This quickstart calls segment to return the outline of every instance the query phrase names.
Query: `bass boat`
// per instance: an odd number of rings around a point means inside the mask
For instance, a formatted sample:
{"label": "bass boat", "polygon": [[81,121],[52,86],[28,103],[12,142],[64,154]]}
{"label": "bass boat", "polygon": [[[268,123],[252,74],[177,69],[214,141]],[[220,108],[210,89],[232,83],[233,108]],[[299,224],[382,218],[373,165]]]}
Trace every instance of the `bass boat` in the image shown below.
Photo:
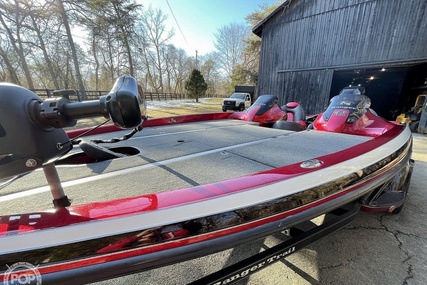
{"label": "bass boat", "polygon": [[[411,159],[412,137],[408,126],[380,118],[370,107],[370,101],[361,88],[346,88],[332,99],[326,110],[317,116],[306,116],[301,105],[293,101],[280,108],[276,95],[261,95],[247,111],[199,114],[161,118],[147,118],[144,93],[135,79],[129,76],[120,76],[109,94],[93,101],[73,102],[68,91],[58,91],[59,97],[44,100],[25,88],[6,83],[0,84],[0,272],[0,284],[82,284],[147,270],[210,254],[281,231],[289,230],[290,241],[270,252],[235,266],[232,270],[208,277],[194,284],[229,284],[297,250],[310,242],[345,224],[360,209],[398,213],[403,206],[409,186],[413,163]],[[326,213],[335,214],[336,219],[320,229],[296,233],[295,229],[302,223]],[[78,120],[102,115],[113,123],[90,128],[72,129]]]}

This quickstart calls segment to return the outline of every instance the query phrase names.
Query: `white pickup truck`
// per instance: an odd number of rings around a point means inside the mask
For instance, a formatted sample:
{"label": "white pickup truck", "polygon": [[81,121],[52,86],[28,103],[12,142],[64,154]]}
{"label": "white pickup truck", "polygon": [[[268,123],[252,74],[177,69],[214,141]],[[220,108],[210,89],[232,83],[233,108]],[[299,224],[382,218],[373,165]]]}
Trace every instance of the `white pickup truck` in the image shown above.
{"label": "white pickup truck", "polygon": [[230,97],[223,100],[222,107],[222,111],[225,112],[228,110],[237,110],[242,111],[251,106],[251,98],[249,93],[233,93]]}

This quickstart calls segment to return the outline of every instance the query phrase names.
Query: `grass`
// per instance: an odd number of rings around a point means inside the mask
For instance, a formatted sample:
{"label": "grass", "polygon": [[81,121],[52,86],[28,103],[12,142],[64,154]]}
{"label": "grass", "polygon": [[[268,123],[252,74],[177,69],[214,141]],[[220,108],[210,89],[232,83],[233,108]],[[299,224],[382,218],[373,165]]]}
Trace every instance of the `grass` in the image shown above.
{"label": "grass", "polygon": [[205,113],[218,112],[222,112],[221,104],[223,99],[221,98],[207,98],[201,99],[197,104],[195,101],[191,102],[187,102],[179,105],[171,104],[171,106],[162,106],[162,108],[149,108],[147,111],[147,115],[152,118],[166,117],[171,116],[191,114]]}

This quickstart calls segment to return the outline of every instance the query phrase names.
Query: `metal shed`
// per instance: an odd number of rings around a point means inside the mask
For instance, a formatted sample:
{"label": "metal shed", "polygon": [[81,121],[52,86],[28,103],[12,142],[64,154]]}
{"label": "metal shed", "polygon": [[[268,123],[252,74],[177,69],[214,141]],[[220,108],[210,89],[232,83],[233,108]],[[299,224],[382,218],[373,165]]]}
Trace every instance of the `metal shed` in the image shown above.
{"label": "metal shed", "polygon": [[372,107],[382,116],[392,119],[414,102],[417,94],[427,87],[427,0],[287,0],[266,18],[253,28],[253,32],[262,38],[260,64],[258,80],[258,94],[276,94],[282,104],[291,101],[299,101],[310,115],[323,111],[331,97],[338,94],[339,90],[350,85],[361,85],[365,87],[366,93],[372,100]]}

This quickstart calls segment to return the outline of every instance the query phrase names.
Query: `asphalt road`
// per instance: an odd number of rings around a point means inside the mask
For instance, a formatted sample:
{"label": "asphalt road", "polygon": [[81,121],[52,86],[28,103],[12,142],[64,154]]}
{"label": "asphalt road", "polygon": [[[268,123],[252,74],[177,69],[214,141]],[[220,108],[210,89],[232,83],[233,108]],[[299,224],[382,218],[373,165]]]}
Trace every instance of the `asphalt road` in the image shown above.
{"label": "asphalt road", "polygon": [[[427,188],[427,136],[415,134],[413,158],[416,162],[411,183],[409,196],[401,213],[397,215],[393,215],[385,213],[368,213],[360,212],[351,224],[339,230],[247,278],[236,283],[240,285],[247,284],[253,285],[258,284],[268,285],[279,284],[344,284],[348,285],[357,284],[385,284],[389,285],[420,284],[427,284]],[[283,238],[283,234],[279,233],[259,241],[250,243],[222,252],[197,259],[145,272],[101,282],[93,283],[99,285],[118,284],[186,284],[260,251],[279,243]]]}

